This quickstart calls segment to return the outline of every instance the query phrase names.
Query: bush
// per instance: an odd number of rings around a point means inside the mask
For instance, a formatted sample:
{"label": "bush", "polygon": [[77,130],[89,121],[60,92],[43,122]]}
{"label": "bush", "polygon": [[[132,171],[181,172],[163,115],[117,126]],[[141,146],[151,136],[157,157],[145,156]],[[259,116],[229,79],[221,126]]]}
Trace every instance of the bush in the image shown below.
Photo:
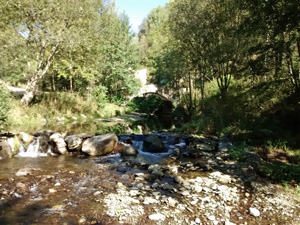
{"label": "bush", "polygon": [[99,107],[103,107],[107,102],[107,98],[106,94],[107,90],[104,86],[98,85],[100,86],[95,87],[92,92],[93,99],[97,102]]}
{"label": "bush", "polygon": [[133,111],[139,112],[142,113],[152,114],[159,109],[162,104],[163,101],[158,96],[154,95],[149,95],[151,96],[143,97],[137,97],[131,100],[127,105]]}
{"label": "bush", "polygon": [[0,84],[0,125],[4,124],[6,122],[8,114],[10,107],[10,103],[9,105],[10,99],[10,95],[8,91],[4,85]]}

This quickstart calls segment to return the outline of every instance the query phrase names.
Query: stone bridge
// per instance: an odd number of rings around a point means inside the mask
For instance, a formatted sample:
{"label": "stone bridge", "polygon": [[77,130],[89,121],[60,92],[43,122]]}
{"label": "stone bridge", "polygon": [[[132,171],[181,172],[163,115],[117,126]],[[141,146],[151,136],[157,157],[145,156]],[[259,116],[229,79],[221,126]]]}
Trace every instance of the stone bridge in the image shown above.
{"label": "stone bridge", "polygon": [[141,80],[142,86],[138,93],[135,95],[130,96],[128,99],[123,105],[125,105],[131,100],[136,97],[141,97],[149,95],[156,95],[162,99],[165,100],[169,101],[173,103],[174,101],[171,96],[167,95],[169,94],[164,93],[164,91],[159,89],[155,84],[146,84],[147,80],[147,69],[144,69],[140,70],[135,73],[135,77]]}

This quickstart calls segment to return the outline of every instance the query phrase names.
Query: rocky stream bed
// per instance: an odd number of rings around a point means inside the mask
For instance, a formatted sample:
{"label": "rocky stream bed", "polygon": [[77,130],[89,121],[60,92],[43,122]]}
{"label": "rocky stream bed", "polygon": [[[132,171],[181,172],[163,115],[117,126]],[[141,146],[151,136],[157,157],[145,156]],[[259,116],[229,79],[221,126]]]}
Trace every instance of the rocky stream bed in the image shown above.
{"label": "rocky stream bed", "polygon": [[[249,163],[243,164],[230,160],[228,153],[229,144],[225,138],[220,139],[209,136],[189,136],[167,133],[147,135],[119,135],[117,140],[129,143],[131,147],[138,150],[138,154],[134,156],[126,156],[121,152],[100,156],[91,157],[81,153],[49,156],[49,152],[42,157],[30,157],[21,154],[0,161],[0,224],[154,224],[248,224],[300,224],[300,203],[281,190],[280,186],[271,183],[257,174],[259,170],[260,158],[253,152],[248,153]],[[146,139],[154,141],[160,139],[163,148],[156,152],[159,145],[152,149],[146,143]]]}

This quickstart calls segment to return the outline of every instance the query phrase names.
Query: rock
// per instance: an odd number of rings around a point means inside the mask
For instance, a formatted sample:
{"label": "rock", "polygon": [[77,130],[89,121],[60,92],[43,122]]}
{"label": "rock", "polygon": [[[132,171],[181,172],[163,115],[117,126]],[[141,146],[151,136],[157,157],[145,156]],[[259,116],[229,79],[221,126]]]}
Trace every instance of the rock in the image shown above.
{"label": "rock", "polygon": [[35,137],[32,135],[28,134],[24,132],[20,132],[18,136],[19,139],[23,144],[28,145],[33,141]]}
{"label": "rock", "polygon": [[55,147],[55,152],[59,153],[63,155],[67,153],[68,152],[67,149],[67,145],[64,140],[64,136],[62,134],[58,133],[55,133],[50,136],[50,141],[53,141],[54,142],[56,146]]}
{"label": "rock", "polygon": [[115,134],[111,133],[110,134],[100,135],[89,138],[83,142],[82,147],[82,152],[83,152],[91,156],[98,156],[107,154],[113,151],[113,150],[116,146],[118,142],[118,138]]}
{"label": "rock", "polygon": [[228,220],[226,220],[224,225],[236,225],[236,224],[231,222]]}
{"label": "rock", "polygon": [[199,193],[204,189],[198,184],[198,185],[193,186],[193,188],[194,192]]}
{"label": "rock", "polygon": [[121,156],[136,156],[138,154],[138,150],[133,147],[132,146],[127,144],[126,146],[125,144],[121,151]]}
{"label": "rock", "polygon": [[151,176],[155,178],[159,178],[165,175],[164,174],[162,171],[156,170],[151,172]]}
{"label": "rock", "polygon": [[173,186],[169,184],[166,183],[162,185],[162,189],[165,190],[166,190],[170,191],[174,189],[174,186]]}
{"label": "rock", "polygon": [[175,207],[178,202],[174,199],[172,197],[168,197],[168,203],[171,207]]}
{"label": "rock", "polygon": [[86,223],[87,220],[86,219],[83,215],[78,221],[78,224],[82,224]]}
{"label": "rock", "polygon": [[151,164],[148,168],[149,171],[157,171],[162,169],[160,165],[156,164],[152,165]]}
{"label": "rock", "polygon": [[17,191],[21,193],[29,192],[27,191],[29,190],[26,184],[19,182],[16,184]]}
{"label": "rock", "polygon": [[143,143],[143,151],[153,153],[159,153],[164,152],[164,146],[162,141],[160,137],[156,136],[150,136],[145,139]]}
{"label": "rock", "polygon": [[174,181],[177,183],[181,184],[185,181],[184,180],[182,177],[178,176],[174,176]]}
{"label": "rock", "polygon": [[155,199],[150,197],[145,197],[143,204],[145,204],[145,205],[158,203],[159,202]]}
{"label": "rock", "polygon": [[209,219],[207,220],[214,221],[215,221],[215,216],[212,215],[207,217]]}
{"label": "rock", "polygon": [[261,216],[260,215],[260,211],[258,209],[254,208],[249,208],[249,211],[250,215],[257,217]]}
{"label": "rock", "polygon": [[219,182],[223,184],[227,184],[231,183],[231,177],[228,175],[222,175],[218,180]]}
{"label": "rock", "polygon": [[163,221],[167,218],[162,214],[158,213],[157,214],[153,214],[149,215],[149,219],[152,220],[158,221],[159,220]]}
{"label": "rock", "polygon": [[74,151],[80,151],[82,146],[83,140],[89,138],[93,137],[95,135],[83,133],[81,134],[80,134],[68,136],[65,139],[65,141],[69,150]]}
{"label": "rock", "polygon": [[5,158],[11,158],[13,154],[12,152],[12,148],[8,142],[4,141],[0,141],[0,157]]}
{"label": "rock", "polygon": [[19,170],[18,170],[16,174],[16,176],[22,176],[31,175],[32,173],[35,169],[33,168],[24,168]]}
{"label": "rock", "polygon": [[45,136],[49,137],[56,132],[49,130],[42,130],[40,131],[34,132],[32,135],[36,137],[41,136]]}
{"label": "rock", "polygon": [[96,191],[93,195],[96,197],[100,195],[102,192],[98,191]]}

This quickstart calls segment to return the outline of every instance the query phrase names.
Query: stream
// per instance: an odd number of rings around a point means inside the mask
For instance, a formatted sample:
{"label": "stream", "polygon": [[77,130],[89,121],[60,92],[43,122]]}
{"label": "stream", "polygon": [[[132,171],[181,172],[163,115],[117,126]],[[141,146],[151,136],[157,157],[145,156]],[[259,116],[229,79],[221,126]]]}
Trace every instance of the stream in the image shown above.
{"label": "stream", "polygon": [[[118,134],[119,141],[132,140],[132,146],[139,151],[138,156],[123,157],[118,153],[104,156],[90,157],[81,154],[73,155],[58,155],[50,152],[44,153],[39,152],[38,142],[34,142],[14,157],[0,160],[0,224],[126,224],[232,224],[295,224],[300,222],[300,206],[291,201],[283,194],[277,193],[273,186],[268,184],[256,174],[255,170],[247,165],[240,165],[229,159],[227,150],[218,148],[224,144],[218,138],[210,136],[185,135],[168,132],[150,132],[143,134]],[[154,153],[146,152],[143,144],[146,138],[154,136],[161,139],[165,150],[160,153]],[[89,128],[80,132],[91,132]],[[144,130],[155,130],[151,127]]]}

